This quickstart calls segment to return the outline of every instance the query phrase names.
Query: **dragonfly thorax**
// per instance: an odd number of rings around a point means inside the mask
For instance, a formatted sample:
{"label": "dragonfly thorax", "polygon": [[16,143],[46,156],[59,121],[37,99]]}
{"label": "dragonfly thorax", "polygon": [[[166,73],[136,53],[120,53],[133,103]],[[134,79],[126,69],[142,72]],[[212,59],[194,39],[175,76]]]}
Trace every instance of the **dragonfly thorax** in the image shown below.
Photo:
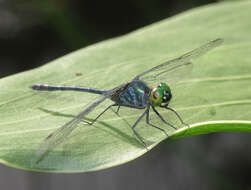
{"label": "dragonfly thorax", "polygon": [[150,94],[150,101],[153,106],[163,106],[168,105],[172,97],[171,90],[169,86],[165,83],[160,83],[157,88],[152,89],[152,90]]}

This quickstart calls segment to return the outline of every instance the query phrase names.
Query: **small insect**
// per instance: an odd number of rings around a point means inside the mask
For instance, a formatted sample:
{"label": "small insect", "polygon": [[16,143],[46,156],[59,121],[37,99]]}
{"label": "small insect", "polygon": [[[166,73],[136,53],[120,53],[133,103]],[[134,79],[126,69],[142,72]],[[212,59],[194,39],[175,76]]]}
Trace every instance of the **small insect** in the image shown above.
{"label": "small insect", "polygon": [[83,74],[80,72],[76,72],[75,75],[77,76],[81,76]]}
{"label": "small insect", "polygon": [[[135,135],[142,144],[146,147],[148,147],[136,130],[137,124],[145,117],[148,125],[162,131],[166,134],[165,130],[151,123],[149,117],[150,107],[162,122],[169,127],[176,129],[176,127],[166,120],[156,109],[158,107],[169,110],[175,114],[182,124],[186,125],[178,113],[173,108],[169,107],[169,104],[172,99],[172,92],[168,84],[174,82],[173,78],[178,77],[179,81],[181,76],[177,75],[181,70],[185,71],[192,65],[191,60],[200,56],[223,43],[223,39],[216,39],[175,59],[170,60],[139,74],[129,82],[116,87],[110,90],[101,90],[93,88],[70,86],[64,86],[41,84],[35,84],[30,87],[34,90],[45,91],[78,91],[92,93],[101,95],[100,98],[88,106],[73,119],[49,135],[42,143],[36,153],[39,159],[49,152],[57,145],[63,142],[66,138],[78,125],[84,118],[100,104],[109,98],[114,102],[100,113],[93,121],[89,123],[91,125],[108,110],[113,107],[117,107],[117,111],[118,113],[121,106],[128,107],[134,109],[143,110],[141,115],[131,127]],[[168,83],[162,82],[167,81]]]}

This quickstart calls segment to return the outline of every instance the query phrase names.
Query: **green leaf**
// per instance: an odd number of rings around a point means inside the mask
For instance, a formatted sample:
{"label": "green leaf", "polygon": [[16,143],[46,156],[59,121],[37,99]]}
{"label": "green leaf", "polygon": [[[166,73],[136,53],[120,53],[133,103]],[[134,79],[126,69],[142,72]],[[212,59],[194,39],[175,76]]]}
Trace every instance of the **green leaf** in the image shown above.
{"label": "green leaf", "polygon": [[[170,138],[175,138],[224,131],[250,132],[251,126],[250,119],[251,111],[251,66],[250,62],[251,48],[250,21],[251,1],[239,1],[214,4],[194,9],[131,33],[127,35],[90,46],[56,60],[40,68],[4,78],[0,80],[0,162],[13,167],[29,170],[56,172],[82,172],[98,170],[122,164],[139,157],[147,151],[139,142],[134,135],[130,127],[139,116],[142,110],[122,109],[118,118],[111,110],[104,114],[94,126],[82,124],[75,130],[65,142],[54,149],[41,161],[37,163],[34,153],[44,139],[52,132],[70,120],[97,96],[91,94],[78,92],[35,92],[28,88],[31,84],[40,83],[76,85],[105,89],[109,89],[131,80],[134,76],[167,60],[181,55],[209,41],[219,38],[225,39],[224,44],[195,61],[194,66],[189,78],[185,78],[176,86],[171,86],[173,97],[171,105],[190,126],[173,131],[159,121],[152,112],[151,120],[168,132]],[[147,126],[143,120],[136,129],[149,145],[149,150],[168,137],[160,131]],[[94,119],[112,101],[108,100],[88,115],[88,119]],[[158,109],[165,119],[172,120],[172,115],[167,111]],[[81,76],[76,75],[76,72],[82,72]]]}

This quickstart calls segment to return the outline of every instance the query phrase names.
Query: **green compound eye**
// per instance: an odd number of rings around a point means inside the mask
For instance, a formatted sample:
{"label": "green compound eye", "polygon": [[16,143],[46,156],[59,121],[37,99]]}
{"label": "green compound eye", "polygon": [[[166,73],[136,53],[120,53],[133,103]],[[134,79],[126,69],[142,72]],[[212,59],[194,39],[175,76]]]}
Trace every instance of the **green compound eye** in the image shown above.
{"label": "green compound eye", "polygon": [[150,101],[156,106],[158,106],[162,104],[163,103],[167,103],[171,100],[171,96],[172,97],[170,88],[167,84],[163,83],[160,83],[157,88],[154,88],[151,92],[150,97]]}
{"label": "green compound eye", "polygon": [[170,93],[171,91],[170,87],[165,83],[160,83],[158,86],[158,88],[163,89],[161,90],[166,91]]}
{"label": "green compound eye", "polygon": [[172,97],[172,95],[170,91],[164,91],[164,94],[162,100],[163,98],[163,103],[166,103],[170,101]]}

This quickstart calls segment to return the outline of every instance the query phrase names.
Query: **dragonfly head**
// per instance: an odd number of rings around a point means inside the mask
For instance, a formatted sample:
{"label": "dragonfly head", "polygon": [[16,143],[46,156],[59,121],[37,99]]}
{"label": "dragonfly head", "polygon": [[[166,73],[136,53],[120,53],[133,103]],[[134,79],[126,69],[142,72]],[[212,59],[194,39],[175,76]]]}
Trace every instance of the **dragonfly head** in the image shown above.
{"label": "dragonfly head", "polygon": [[157,88],[155,88],[151,91],[150,96],[150,102],[151,102],[153,106],[163,106],[168,105],[172,97],[171,90],[169,86],[165,83],[160,83]]}

